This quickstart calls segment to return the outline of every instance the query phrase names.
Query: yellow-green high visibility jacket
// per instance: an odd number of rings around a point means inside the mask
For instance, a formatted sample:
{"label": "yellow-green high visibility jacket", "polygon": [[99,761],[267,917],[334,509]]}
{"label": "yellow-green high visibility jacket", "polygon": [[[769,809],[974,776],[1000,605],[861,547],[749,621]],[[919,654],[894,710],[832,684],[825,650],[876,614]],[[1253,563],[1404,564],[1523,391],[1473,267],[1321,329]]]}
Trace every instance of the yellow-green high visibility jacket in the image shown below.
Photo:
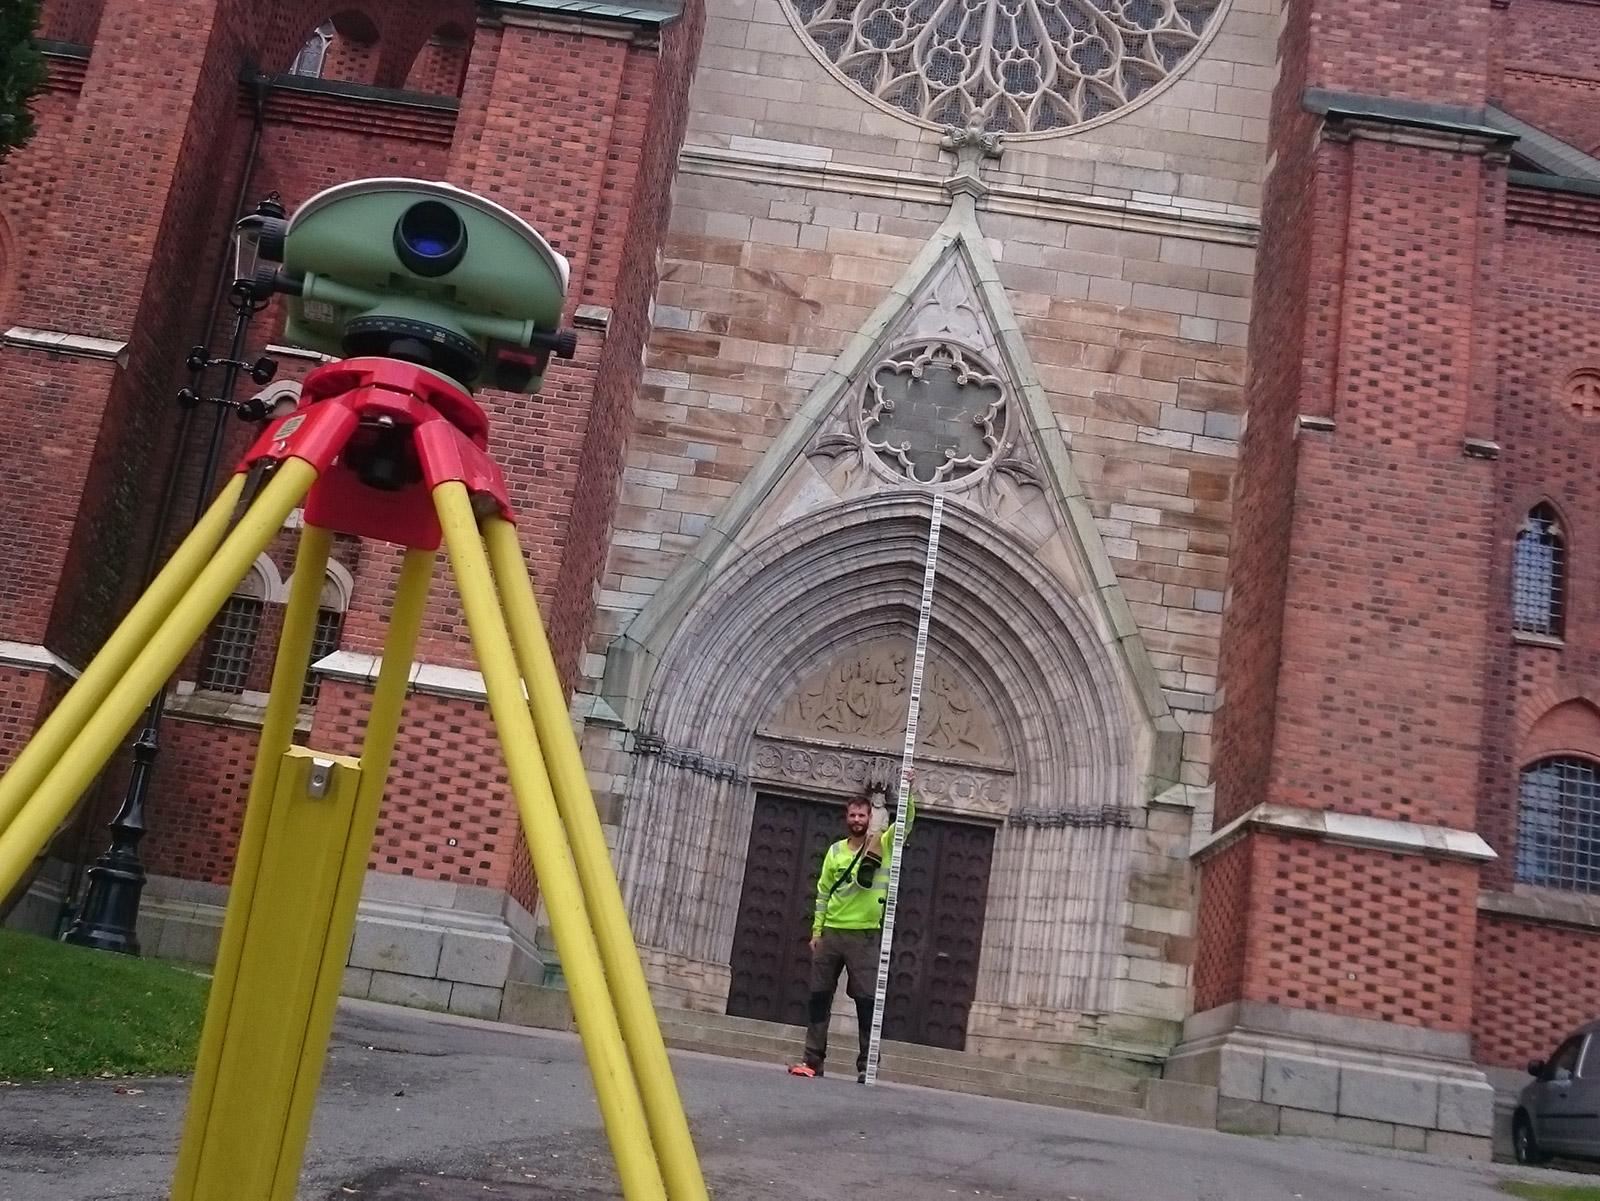
{"label": "yellow-green high visibility jacket", "polygon": [[[858,858],[847,837],[834,843],[826,851],[818,881],[812,936],[820,935],[824,927],[841,930],[876,930],[882,927],[895,830],[892,823],[880,835],[881,864],[876,867],[870,885],[862,886],[857,879],[867,856]],[[905,829],[908,838],[915,816],[914,796],[908,792],[906,804]],[[848,870],[851,878],[843,878]]]}

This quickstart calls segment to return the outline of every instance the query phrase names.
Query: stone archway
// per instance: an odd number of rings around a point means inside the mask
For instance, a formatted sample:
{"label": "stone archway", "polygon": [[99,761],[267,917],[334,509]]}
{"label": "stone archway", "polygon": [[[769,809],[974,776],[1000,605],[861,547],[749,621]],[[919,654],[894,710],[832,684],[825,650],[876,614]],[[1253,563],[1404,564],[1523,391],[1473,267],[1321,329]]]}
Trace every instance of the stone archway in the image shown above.
{"label": "stone archway", "polygon": [[[667,648],[647,701],[621,825],[620,870],[636,933],[660,973],[687,972],[713,981],[720,970],[723,994],[757,781],[782,772],[782,711],[805,681],[861,648],[906,637],[915,630],[928,516],[925,493],[883,493],[810,516],[757,543],[705,590]],[[928,657],[951,673],[991,727],[1001,763],[953,765],[988,771],[990,788],[971,801],[999,820],[977,997],[980,1007],[1060,1011],[1104,1010],[1109,1004],[1126,874],[1129,814],[1139,803],[1151,750],[1151,732],[1131,716],[1138,711],[1129,683],[1085,610],[1018,545],[957,503],[947,506]],[[834,790],[849,792],[866,750],[845,748]],[[926,792],[930,808],[961,812],[957,801]]]}

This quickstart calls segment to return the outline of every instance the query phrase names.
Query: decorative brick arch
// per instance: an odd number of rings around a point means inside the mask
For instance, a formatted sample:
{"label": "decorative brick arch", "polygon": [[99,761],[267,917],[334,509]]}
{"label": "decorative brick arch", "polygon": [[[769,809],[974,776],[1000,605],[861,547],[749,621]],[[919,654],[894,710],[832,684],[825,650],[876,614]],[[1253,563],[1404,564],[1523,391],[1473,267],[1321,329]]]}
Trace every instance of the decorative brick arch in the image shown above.
{"label": "decorative brick arch", "polygon": [[1582,688],[1575,686],[1558,687],[1554,685],[1546,685],[1525,696],[1518,705],[1514,745],[1517,749],[1518,762],[1525,762],[1522,749],[1529,745],[1536,726],[1545,716],[1558,708],[1575,701],[1600,706],[1600,702],[1591,699]]}
{"label": "decorative brick arch", "polygon": [[39,29],[41,36],[47,39],[81,45],[91,45],[94,41],[104,7],[104,0],[46,0],[42,7]]}
{"label": "decorative brick arch", "polygon": [[471,47],[470,31],[455,22],[448,22],[433,31],[408,68],[404,84],[405,90],[437,95],[459,96],[463,85]]}
{"label": "decorative brick arch", "polygon": [[1561,755],[1569,755],[1600,761],[1600,707],[1586,697],[1576,697],[1559,702],[1543,711],[1523,736],[1519,745],[1517,761],[1520,769],[1543,758]]}
{"label": "decorative brick arch", "polygon": [[289,13],[279,19],[261,47],[259,60],[270,65],[269,70],[286,70],[313,31],[331,20],[336,31],[351,43],[371,45],[373,58],[362,73],[368,77],[353,81],[391,89],[403,88],[409,73],[420,52],[437,31],[447,27],[461,31],[470,46],[471,33],[476,27],[475,10],[470,0],[450,0],[445,4],[430,0],[355,0],[354,4],[317,0],[289,6]]}
{"label": "decorative brick arch", "polygon": [[[704,592],[668,646],[646,702],[640,736],[674,752],[638,756],[621,824],[620,869],[638,939],[672,958],[725,966],[730,955],[753,809],[749,778],[757,728],[810,672],[850,647],[915,632],[929,509],[926,495],[899,492],[842,505],[786,527],[751,548]],[[962,508],[948,506],[942,539],[928,654],[966,678],[1016,761],[1012,809],[997,834],[977,1002],[1048,1009],[1091,1009],[1109,1006],[1130,830],[1105,816],[1138,807],[1151,742],[1116,663],[1081,606],[1021,548]]]}

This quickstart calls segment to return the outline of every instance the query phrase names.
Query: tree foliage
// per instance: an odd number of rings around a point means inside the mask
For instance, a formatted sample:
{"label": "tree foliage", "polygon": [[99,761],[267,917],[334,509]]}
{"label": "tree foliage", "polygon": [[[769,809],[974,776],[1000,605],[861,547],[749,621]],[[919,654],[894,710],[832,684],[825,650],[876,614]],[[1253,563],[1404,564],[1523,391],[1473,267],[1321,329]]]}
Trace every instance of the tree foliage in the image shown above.
{"label": "tree foliage", "polygon": [[43,57],[34,38],[39,19],[39,0],[0,0],[0,162],[10,150],[23,145],[35,132],[28,101],[43,88],[47,77]]}

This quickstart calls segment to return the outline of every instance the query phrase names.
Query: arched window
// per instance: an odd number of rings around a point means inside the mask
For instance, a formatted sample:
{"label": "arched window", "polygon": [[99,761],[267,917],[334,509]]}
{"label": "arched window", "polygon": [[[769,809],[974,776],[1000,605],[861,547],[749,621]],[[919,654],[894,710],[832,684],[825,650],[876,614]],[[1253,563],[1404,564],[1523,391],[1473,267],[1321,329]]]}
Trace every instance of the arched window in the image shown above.
{"label": "arched window", "polygon": [[1566,756],[1541,759],[1521,772],[1518,831],[1517,878],[1521,882],[1589,892],[1600,891],[1600,764],[1584,759]]}
{"label": "arched window", "polygon": [[[313,637],[309,663],[314,666],[318,661],[339,649],[344,618],[350,593],[351,577],[341,564],[330,563],[324,584]],[[320,690],[320,678],[315,671],[309,671],[300,704],[315,705]]]}
{"label": "arched window", "polygon": [[1516,631],[1554,636],[1562,635],[1565,585],[1565,537],[1554,509],[1549,504],[1540,504],[1533,509],[1516,536],[1513,569],[1513,627]]}
{"label": "arched window", "polygon": [[320,79],[328,49],[334,35],[334,27],[331,21],[317,28],[301,48],[288,73],[292,75]]}
{"label": "arched window", "polygon": [[244,691],[249,681],[264,604],[273,595],[276,570],[269,561],[265,565],[259,560],[233,594],[224,604],[214,620],[207,638],[200,666],[198,684],[200,688],[237,694]]}

